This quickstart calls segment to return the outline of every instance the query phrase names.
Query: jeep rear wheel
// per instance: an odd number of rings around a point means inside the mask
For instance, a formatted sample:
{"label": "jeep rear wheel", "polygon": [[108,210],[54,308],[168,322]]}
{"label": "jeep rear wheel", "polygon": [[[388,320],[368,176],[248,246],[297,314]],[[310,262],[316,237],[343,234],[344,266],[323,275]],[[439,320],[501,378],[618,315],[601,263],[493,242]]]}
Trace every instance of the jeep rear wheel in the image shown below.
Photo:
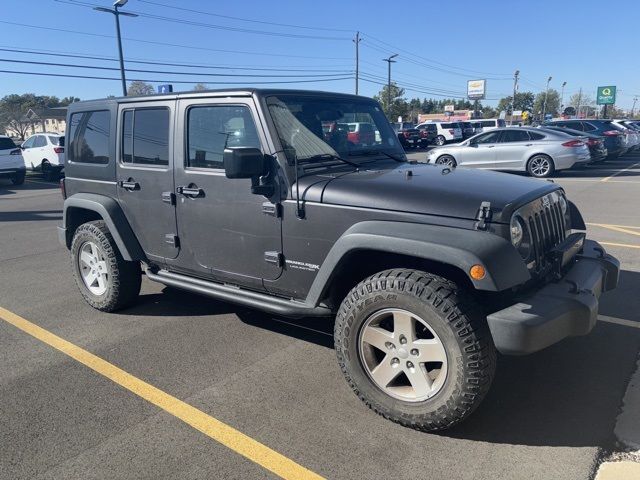
{"label": "jeep rear wheel", "polygon": [[337,359],[346,379],[356,394],[372,409],[390,420],[415,429],[433,431],[449,428],[466,418],[481,402],[489,388],[495,372],[496,352],[486,321],[475,302],[452,282],[441,277],[416,270],[397,269],[380,272],[365,280],[351,290],[341,305],[336,320],[334,336]]}
{"label": "jeep rear wheel", "polygon": [[93,307],[99,310],[109,312],[123,308],[131,304],[138,296],[141,284],[140,262],[124,261],[104,221],[99,220],[86,223],[80,226],[75,232],[71,248],[72,266],[76,283],[84,299]]}

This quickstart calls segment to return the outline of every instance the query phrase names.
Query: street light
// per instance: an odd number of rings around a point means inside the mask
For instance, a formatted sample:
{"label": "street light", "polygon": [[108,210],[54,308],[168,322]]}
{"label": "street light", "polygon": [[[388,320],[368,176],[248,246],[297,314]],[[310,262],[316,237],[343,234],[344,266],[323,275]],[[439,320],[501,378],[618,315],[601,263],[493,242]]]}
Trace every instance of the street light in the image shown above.
{"label": "street light", "polygon": [[396,62],[392,59],[398,56],[398,54],[394,54],[389,57],[382,60],[388,63],[388,82],[387,103],[387,107],[390,114],[391,108],[391,64]]}
{"label": "street light", "polygon": [[543,122],[545,117],[546,111],[546,106],[548,94],[549,84],[552,79],[551,75],[550,77],[549,75],[546,86],[545,96],[543,104],[542,116],[541,121]]}
{"label": "street light", "polygon": [[131,13],[118,11],[118,8],[124,6],[128,0],[116,0],[113,5],[115,7],[112,9],[101,7],[94,7],[94,10],[113,14],[115,16],[117,39],[118,46],[122,85],[123,91],[123,95],[126,96],[127,92],[125,74],[120,28],[119,17],[121,15],[132,17],[136,17],[139,15]]}
{"label": "street light", "polygon": [[565,80],[562,84],[561,95],[561,104],[560,108],[562,115],[564,112],[564,106],[563,102],[564,90],[567,83]]}

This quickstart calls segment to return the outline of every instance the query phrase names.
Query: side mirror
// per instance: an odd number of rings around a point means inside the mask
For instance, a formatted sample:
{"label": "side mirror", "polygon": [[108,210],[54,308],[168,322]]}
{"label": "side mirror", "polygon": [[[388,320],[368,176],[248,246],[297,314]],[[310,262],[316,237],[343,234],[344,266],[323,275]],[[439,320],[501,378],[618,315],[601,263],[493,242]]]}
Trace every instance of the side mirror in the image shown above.
{"label": "side mirror", "polygon": [[223,156],[223,162],[225,173],[227,178],[235,179],[240,178],[258,178],[266,173],[266,166],[265,156],[261,150],[256,148],[241,147],[235,148],[225,148]]}

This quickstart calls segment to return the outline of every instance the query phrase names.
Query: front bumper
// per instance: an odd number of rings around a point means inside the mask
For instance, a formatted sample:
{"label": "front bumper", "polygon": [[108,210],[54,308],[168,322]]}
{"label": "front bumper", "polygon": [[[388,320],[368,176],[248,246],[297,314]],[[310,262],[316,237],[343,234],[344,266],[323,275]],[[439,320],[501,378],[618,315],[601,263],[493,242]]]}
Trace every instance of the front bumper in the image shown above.
{"label": "front bumper", "polygon": [[559,281],[547,284],[533,293],[528,294],[517,303],[497,312],[490,314],[487,318],[490,330],[497,349],[503,354],[522,355],[540,350],[570,336],[585,335],[591,331],[597,319],[600,293],[617,288],[620,264],[618,260],[607,254],[597,242],[586,240],[582,252],[577,255],[575,264]]}

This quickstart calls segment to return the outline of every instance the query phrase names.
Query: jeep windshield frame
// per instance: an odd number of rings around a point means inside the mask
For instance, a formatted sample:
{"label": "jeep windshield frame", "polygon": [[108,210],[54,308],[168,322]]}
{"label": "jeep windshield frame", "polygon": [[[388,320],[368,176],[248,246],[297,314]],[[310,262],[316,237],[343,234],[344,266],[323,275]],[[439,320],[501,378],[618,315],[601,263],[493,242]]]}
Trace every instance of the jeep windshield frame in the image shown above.
{"label": "jeep windshield frame", "polygon": [[388,159],[389,155],[406,160],[404,150],[391,126],[377,102],[364,98],[294,93],[271,94],[265,98],[268,112],[271,118],[288,164],[293,165],[297,158],[298,164],[322,164],[330,160],[329,164],[335,164],[331,157],[347,158],[357,164],[371,162],[372,152],[379,152],[381,158]]}

